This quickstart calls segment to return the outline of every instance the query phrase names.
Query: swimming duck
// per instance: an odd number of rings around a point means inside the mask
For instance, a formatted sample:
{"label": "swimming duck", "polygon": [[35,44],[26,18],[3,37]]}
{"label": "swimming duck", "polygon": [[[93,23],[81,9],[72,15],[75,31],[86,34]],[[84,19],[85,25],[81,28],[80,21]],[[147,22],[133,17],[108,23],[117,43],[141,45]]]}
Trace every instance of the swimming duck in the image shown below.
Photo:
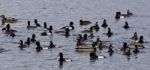
{"label": "swimming duck", "polygon": [[36,27],[40,27],[42,26],[38,23],[37,19],[34,19],[34,24],[35,22]]}
{"label": "swimming duck", "polygon": [[65,58],[63,57],[63,53],[61,52],[59,52],[59,61],[62,62],[66,62],[73,61],[71,59],[67,58]]}
{"label": "swimming duck", "polygon": [[74,25],[73,27],[74,23],[71,21],[69,24],[69,26],[62,27],[61,29],[64,29],[69,28],[69,30],[73,30],[74,29]]}
{"label": "swimming duck", "polygon": [[137,46],[139,49],[146,48],[143,46],[144,45],[136,42],[131,42],[133,43],[130,43],[128,47],[132,49],[135,49]]}
{"label": "swimming duck", "polygon": [[25,42],[28,46],[29,45],[31,44],[31,40],[30,37],[27,37],[27,41]]}
{"label": "swimming duck", "polygon": [[15,34],[15,33],[12,32],[10,35],[13,39],[16,35]]}
{"label": "swimming duck", "polygon": [[99,40],[98,45],[99,50],[102,50],[104,48],[108,48],[107,44],[106,46],[101,40],[100,42]]}
{"label": "swimming duck", "polygon": [[6,33],[10,33],[17,32],[16,30],[10,29],[10,24],[7,24],[5,30]]}
{"label": "swimming duck", "polygon": [[90,27],[90,31],[93,32],[97,32],[100,28],[98,24],[98,22],[96,22],[95,25]]}
{"label": "swimming duck", "polygon": [[139,39],[138,43],[144,43],[143,38],[143,36],[140,36]]}
{"label": "swimming duck", "polygon": [[95,52],[90,52],[89,56],[90,54],[90,59],[94,60],[92,59],[98,59],[98,57]]}
{"label": "swimming duck", "polygon": [[50,43],[49,48],[53,48],[56,47],[53,43],[53,41],[50,41]]}
{"label": "swimming duck", "polygon": [[138,45],[135,45],[135,49],[133,51],[134,55],[135,54],[139,53]]}
{"label": "swimming duck", "polygon": [[39,52],[44,49],[43,48],[43,46],[42,48],[39,41],[36,41],[36,46],[37,44],[36,51]]}
{"label": "swimming duck", "polygon": [[28,19],[27,23],[28,23],[27,27],[28,29],[32,29],[36,28],[36,26],[32,26],[30,25],[30,21]]}
{"label": "swimming duck", "polygon": [[23,40],[20,40],[20,43],[19,48],[22,49],[27,47],[27,45],[23,43]]}
{"label": "swimming duck", "polygon": [[92,23],[89,21],[84,20],[80,20],[80,25],[88,25]]}
{"label": "swimming duck", "polygon": [[113,52],[114,52],[112,48],[112,44],[110,44],[108,51],[109,55],[112,56]]}
{"label": "swimming duck", "polygon": [[36,42],[36,38],[35,40],[36,35],[34,34],[32,34],[31,42]]}
{"label": "swimming duck", "polygon": [[110,37],[114,34],[111,32],[111,28],[109,26],[108,29],[107,36]]}
{"label": "swimming duck", "polygon": [[5,15],[1,15],[1,16],[3,20],[3,22],[8,23],[16,23],[17,21],[17,19],[13,18],[6,18]]}
{"label": "swimming duck", "polygon": [[41,33],[41,36],[45,36],[52,35],[52,30],[49,29],[49,32],[44,31],[44,32]]}
{"label": "swimming duck", "polygon": [[129,27],[128,22],[126,21],[124,26],[123,27],[123,28],[128,29]]}
{"label": "swimming duck", "polygon": [[138,40],[137,32],[135,32],[133,37],[131,38],[136,41],[137,40]]}
{"label": "swimming duck", "polygon": [[124,41],[123,46],[120,50],[124,52],[124,50],[125,52],[128,47],[127,42],[125,42]]}
{"label": "swimming duck", "polygon": [[46,30],[47,26],[47,23],[45,21],[44,23],[44,27]]}
{"label": "swimming duck", "polygon": [[103,21],[103,24],[101,26],[105,28],[108,27],[106,20],[105,18]]}
{"label": "swimming duck", "polygon": [[116,12],[116,14],[115,18],[118,19],[126,17],[129,17],[133,15],[133,13],[132,13],[128,10],[127,9],[127,14],[121,14],[121,12]]}

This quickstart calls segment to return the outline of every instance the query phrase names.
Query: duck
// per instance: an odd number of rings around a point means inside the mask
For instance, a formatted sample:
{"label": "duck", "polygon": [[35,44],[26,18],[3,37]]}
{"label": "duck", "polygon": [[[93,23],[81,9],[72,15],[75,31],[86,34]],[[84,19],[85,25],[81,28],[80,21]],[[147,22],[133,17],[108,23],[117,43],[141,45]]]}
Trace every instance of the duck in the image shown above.
{"label": "duck", "polygon": [[80,25],[88,25],[92,23],[90,21],[82,20],[81,18],[80,23]]}
{"label": "duck", "polygon": [[128,29],[129,27],[128,22],[126,21],[124,26],[123,27],[124,29]]}
{"label": "duck", "polygon": [[36,35],[34,34],[32,34],[31,42],[36,42],[36,38],[35,40]]}
{"label": "duck", "polygon": [[39,52],[44,49],[43,48],[43,46],[42,48],[39,41],[36,41],[36,46],[37,44],[36,51]]}
{"label": "duck", "polygon": [[124,52],[124,50],[125,52],[128,47],[129,49],[127,42],[125,42],[124,41],[123,46],[120,50]]}
{"label": "duck", "polygon": [[72,61],[72,60],[68,58],[64,58],[63,55],[63,53],[61,52],[59,52],[59,60],[57,61],[62,62],[68,62]]}
{"label": "duck", "polygon": [[114,34],[111,32],[111,28],[109,26],[108,29],[107,36],[110,37]]}
{"label": "duck", "polygon": [[94,59],[98,59],[98,57],[95,52],[90,52],[89,56],[90,54],[90,59],[93,60]]}
{"label": "duck", "polygon": [[2,19],[4,23],[16,23],[17,21],[17,19],[13,18],[6,18],[5,15],[1,15]]}
{"label": "duck", "polygon": [[25,42],[28,46],[29,45],[31,44],[31,40],[30,37],[27,37],[27,41]]}
{"label": "duck", "polygon": [[4,27],[5,33],[11,34],[9,33],[18,32],[16,30],[12,29],[10,29],[10,24],[7,24],[5,28]]}
{"label": "duck", "polygon": [[47,29],[47,24],[48,23],[44,22],[44,28]]}
{"label": "duck", "polygon": [[131,51],[130,48],[127,48],[125,52],[124,50],[124,55],[130,56],[131,55]]}
{"label": "duck", "polygon": [[50,41],[49,49],[50,48],[55,48],[57,46],[53,44],[53,41]]}
{"label": "duck", "polygon": [[10,35],[13,39],[16,35],[13,31]]}
{"label": "duck", "polygon": [[128,17],[132,16],[133,14],[133,13],[129,11],[131,10],[127,10],[127,14],[121,14],[121,12],[116,12],[115,20],[116,19],[118,19]]}
{"label": "duck", "polygon": [[133,42],[131,43],[130,43],[128,47],[132,49],[135,49],[137,47],[140,49],[146,48],[143,46],[143,44],[137,42]]}
{"label": "duck", "polygon": [[135,49],[133,51],[134,55],[135,54],[139,53],[138,45],[135,45]]}
{"label": "duck", "polygon": [[111,43],[108,50],[109,56],[112,56],[113,52],[114,52],[112,48],[113,48],[112,45]]}
{"label": "duck", "polygon": [[45,31],[41,33],[41,36],[47,36],[52,35],[52,30],[49,29],[49,32]]}
{"label": "duck", "polygon": [[106,20],[105,18],[103,21],[103,24],[100,26],[105,28],[108,27]]}
{"label": "duck", "polygon": [[140,35],[138,43],[144,43],[143,38],[145,37],[141,36]]}
{"label": "duck", "polygon": [[65,26],[60,29],[64,29],[69,28],[69,30],[73,30],[74,28],[73,24],[74,26],[74,24],[72,20],[69,24],[69,26]]}
{"label": "duck", "polygon": [[32,26],[30,25],[30,21],[28,20],[27,22],[28,26],[27,24],[27,29],[32,29],[36,28],[36,26]]}
{"label": "duck", "polygon": [[136,41],[137,40],[138,40],[137,32],[134,32],[134,36],[131,38]]}
{"label": "duck", "polygon": [[38,23],[37,19],[34,19],[34,24],[35,22],[36,27],[40,27],[42,26]]}
{"label": "duck", "polygon": [[108,48],[108,46],[102,43],[104,42],[100,41],[99,40],[98,45],[99,50],[102,50],[104,48]]}
{"label": "duck", "polygon": [[90,27],[90,31],[92,32],[96,32],[99,31],[100,28],[97,21],[95,24],[95,25]]}
{"label": "duck", "polygon": [[19,48],[22,49],[27,47],[26,43],[25,45],[23,41],[24,40],[20,40],[20,43]]}

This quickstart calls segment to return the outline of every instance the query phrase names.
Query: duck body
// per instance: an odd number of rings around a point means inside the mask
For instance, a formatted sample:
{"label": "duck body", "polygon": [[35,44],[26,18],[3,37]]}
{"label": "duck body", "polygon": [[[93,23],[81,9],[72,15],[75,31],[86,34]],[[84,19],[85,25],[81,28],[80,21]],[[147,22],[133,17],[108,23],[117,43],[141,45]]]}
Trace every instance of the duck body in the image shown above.
{"label": "duck body", "polygon": [[78,52],[91,52],[96,51],[96,48],[90,47],[87,45],[83,45],[81,46],[82,45],[78,46],[74,49]]}
{"label": "duck body", "polygon": [[84,20],[80,20],[80,25],[88,25],[92,23],[89,21]]}

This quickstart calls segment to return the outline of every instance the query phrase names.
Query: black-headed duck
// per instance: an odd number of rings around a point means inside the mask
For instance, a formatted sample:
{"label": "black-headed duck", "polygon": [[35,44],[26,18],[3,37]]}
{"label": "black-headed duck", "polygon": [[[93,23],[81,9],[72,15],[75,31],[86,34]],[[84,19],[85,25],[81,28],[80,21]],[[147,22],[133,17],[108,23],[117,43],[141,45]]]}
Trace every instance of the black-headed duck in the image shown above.
{"label": "black-headed duck", "polygon": [[126,21],[124,26],[123,27],[123,28],[128,29],[129,27],[128,22]]}
{"label": "black-headed duck", "polygon": [[89,56],[90,54],[90,59],[93,60],[94,59],[98,59],[98,57],[95,52],[90,52]]}
{"label": "black-headed duck", "polygon": [[30,37],[27,37],[27,41],[25,42],[28,46],[29,45],[31,44],[31,40]]}
{"label": "black-headed duck", "polygon": [[100,26],[105,28],[108,27],[106,20],[105,18],[103,21],[103,24]]}
{"label": "black-headed duck", "polygon": [[34,24],[35,22],[36,27],[41,27],[41,25],[39,24],[37,19],[34,19]]}
{"label": "black-headed duck", "polygon": [[67,62],[72,61],[72,60],[68,58],[64,58],[63,55],[63,53],[61,52],[59,52],[59,62]]}
{"label": "black-headed duck", "polygon": [[30,21],[28,19],[27,23],[27,27],[28,29],[32,29],[36,28],[36,26],[32,26],[30,25]]}
{"label": "black-headed duck", "polygon": [[99,31],[100,28],[97,21],[95,24],[95,25],[90,27],[90,31],[92,32],[96,32]]}
{"label": "black-headed duck", "polygon": [[39,41],[36,41],[36,46],[37,44],[36,51],[39,52],[44,49],[43,48],[42,46],[41,48],[41,45]]}
{"label": "black-headed duck", "polygon": [[49,49],[50,48],[55,48],[57,46],[53,44],[53,41],[50,41]]}
{"label": "black-headed duck", "polygon": [[10,24],[7,24],[5,30],[6,33],[18,32],[17,31],[10,28]]}
{"label": "black-headed duck", "polygon": [[135,45],[135,49],[133,51],[134,55],[135,54],[139,53],[138,45]]}
{"label": "black-headed duck", "polygon": [[121,51],[127,51],[125,50],[129,47],[128,46],[127,42],[124,42],[123,44],[123,48],[122,46]]}
{"label": "black-headed duck", "polygon": [[16,35],[13,31],[10,35],[13,39]]}
{"label": "black-headed duck", "polygon": [[139,39],[138,43],[144,43],[143,38],[143,36],[140,36]]}
{"label": "black-headed duck", "polygon": [[126,14],[121,14],[121,12],[116,12],[116,14],[115,19],[126,18],[124,17],[129,17],[133,15],[133,13],[131,13],[128,9]]}
{"label": "black-headed duck", "polygon": [[60,29],[64,29],[69,28],[69,30],[73,30],[74,28],[74,23],[71,21],[69,24],[69,26],[65,26]]}
{"label": "black-headed duck", "polygon": [[86,20],[80,20],[80,25],[87,25],[91,24],[91,22]]}
{"label": "black-headed duck", "polygon": [[52,31],[50,27],[48,30],[50,30],[48,32],[46,31],[42,32],[41,35],[41,36],[45,36],[52,35]]}
{"label": "black-headed duck", "polygon": [[47,26],[47,23],[45,21],[44,23],[44,27],[46,30]]}
{"label": "black-headed duck", "polygon": [[36,35],[34,34],[32,34],[31,42],[36,42],[36,38],[35,40]]}
{"label": "black-headed duck", "polygon": [[114,34],[111,32],[111,28],[109,26],[108,29],[107,36],[110,37]]}

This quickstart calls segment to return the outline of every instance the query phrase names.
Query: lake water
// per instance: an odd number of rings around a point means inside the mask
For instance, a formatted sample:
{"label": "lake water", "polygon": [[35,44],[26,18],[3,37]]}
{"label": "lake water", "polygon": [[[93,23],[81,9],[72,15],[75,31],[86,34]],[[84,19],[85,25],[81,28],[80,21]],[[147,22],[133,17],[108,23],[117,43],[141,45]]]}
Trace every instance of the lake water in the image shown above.
{"label": "lake water", "polygon": [[[0,54],[0,70],[150,70],[150,62],[149,56],[150,50],[149,46],[150,36],[149,30],[150,24],[150,0],[0,0],[0,15],[4,14],[9,17],[13,17],[18,19],[18,22],[14,24],[11,24],[11,28],[17,30],[16,37],[13,39],[1,31],[0,32],[0,48],[4,49]],[[48,36],[44,37],[40,36],[40,34],[45,29],[39,28],[32,30],[27,30],[26,28],[27,24],[27,20],[31,20],[31,25],[34,25],[33,20],[37,18],[39,22],[42,26],[44,21],[48,22],[48,26],[51,25],[54,27],[54,30],[59,30],[63,26],[68,25],[70,21],[73,21],[75,26],[75,30],[70,32],[73,34],[79,34],[81,30],[95,24],[96,21],[101,25],[104,18],[106,19],[109,26],[116,35],[109,38],[103,33],[107,33],[107,29],[100,28],[99,32],[94,34],[95,36],[99,35],[101,40],[105,41],[109,41],[109,43],[112,43],[114,48],[118,50],[118,49],[122,47],[123,42],[131,42],[131,38],[136,30],[139,36],[143,34],[144,39],[147,43],[144,44],[145,48],[144,49],[140,49],[140,53],[136,56],[132,55],[129,61],[126,56],[119,51],[115,51],[114,55],[110,58],[106,50],[101,51],[103,52],[98,51],[97,54],[106,56],[106,59],[99,59],[94,62],[90,62],[89,53],[79,53],[75,52],[74,48],[76,47],[75,43],[73,40],[77,37],[71,36],[67,38],[58,34],[55,34],[51,37]],[[34,32],[37,36],[36,39],[40,41],[42,45],[49,45],[49,41],[52,40],[56,44],[63,47],[58,48],[43,50],[41,52],[37,53],[35,49],[35,44],[31,44],[29,48],[25,48],[23,51],[18,48],[19,44],[19,40],[26,40],[27,37],[31,37]],[[116,10],[125,13],[128,9],[136,15],[117,21],[114,18]],[[64,63],[63,67],[59,68],[58,55],[59,51],[64,53],[64,57],[70,58],[74,61]],[[81,19],[90,20],[93,24],[83,27],[79,26],[79,20]],[[123,29],[122,27],[127,20],[131,28],[128,30]]]}

